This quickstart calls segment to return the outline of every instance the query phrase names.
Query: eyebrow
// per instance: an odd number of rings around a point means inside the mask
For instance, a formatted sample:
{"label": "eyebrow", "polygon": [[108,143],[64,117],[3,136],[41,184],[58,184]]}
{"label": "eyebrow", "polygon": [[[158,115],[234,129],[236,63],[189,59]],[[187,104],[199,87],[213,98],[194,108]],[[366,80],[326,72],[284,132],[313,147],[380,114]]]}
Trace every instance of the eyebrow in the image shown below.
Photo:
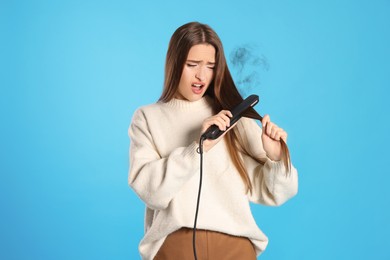
{"label": "eyebrow", "polygon": [[[195,60],[187,60],[187,62],[200,63],[203,61]],[[215,62],[207,62],[207,64],[211,65],[215,65]]]}

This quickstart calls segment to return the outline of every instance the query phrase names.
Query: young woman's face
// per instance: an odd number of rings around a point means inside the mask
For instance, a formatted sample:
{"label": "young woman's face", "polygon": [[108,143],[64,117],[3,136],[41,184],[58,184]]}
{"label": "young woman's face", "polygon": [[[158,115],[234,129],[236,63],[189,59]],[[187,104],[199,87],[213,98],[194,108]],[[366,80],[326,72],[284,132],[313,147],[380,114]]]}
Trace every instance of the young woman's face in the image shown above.
{"label": "young woman's face", "polygon": [[212,45],[208,44],[199,44],[191,47],[184,65],[182,73],[177,92],[174,98],[191,101],[196,101],[202,98],[212,80],[213,80],[215,63],[215,49]]}

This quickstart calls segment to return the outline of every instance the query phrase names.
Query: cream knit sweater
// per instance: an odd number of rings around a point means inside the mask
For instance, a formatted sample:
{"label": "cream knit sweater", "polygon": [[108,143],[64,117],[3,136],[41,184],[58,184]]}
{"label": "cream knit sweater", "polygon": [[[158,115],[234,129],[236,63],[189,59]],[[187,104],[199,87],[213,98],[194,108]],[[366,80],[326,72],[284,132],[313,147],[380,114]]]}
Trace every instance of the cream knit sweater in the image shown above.
{"label": "cream knit sweater", "polygon": [[[142,107],[135,112],[129,129],[130,143],[130,165],[128,183],[146,205],[145,222],[145,235],[138,248],[143,259],[152,260],[163,243],[167,235],[182,227],[193,228],[199,182],[200,156],[197,152],[200,130],[203,120],[213,114],[209,98],[205,97],[200,100],[193,102],[175,99],[165,103],[158,103]],[[203,181],[197,228],[216,231],[249,238],[253,244],[258,255],[265,250],[268,242],[267,238],[258,227],[251,213],[249,202],[260,203],[266,205],[280,205],[296,194],[298,189],[297,171],[293,166],[290,173],[286,178],[286,172],[282,162],[276,162],[268,159],[262,146],[261,135],[261,129],[253,119],[241,118],[235,128],[244,138],[253,154],[264,159],[264,166],[246,155],[242,155],[253,186],[253,194],[247,194],[244,184],[229,156],[224,139],[203,155],[204,160],[203,169]]]}

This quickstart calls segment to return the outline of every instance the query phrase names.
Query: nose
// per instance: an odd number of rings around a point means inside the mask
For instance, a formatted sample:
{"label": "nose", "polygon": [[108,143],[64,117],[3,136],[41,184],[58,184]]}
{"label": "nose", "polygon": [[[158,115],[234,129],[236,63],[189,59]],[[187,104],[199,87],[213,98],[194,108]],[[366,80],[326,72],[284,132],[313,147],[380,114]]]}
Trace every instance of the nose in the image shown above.
{"label": "nose", "polygon": [[201,66],[197,71],[195,75],[195,76],[198,80],[203,81],[205,80],[205,72],[203,67]]}

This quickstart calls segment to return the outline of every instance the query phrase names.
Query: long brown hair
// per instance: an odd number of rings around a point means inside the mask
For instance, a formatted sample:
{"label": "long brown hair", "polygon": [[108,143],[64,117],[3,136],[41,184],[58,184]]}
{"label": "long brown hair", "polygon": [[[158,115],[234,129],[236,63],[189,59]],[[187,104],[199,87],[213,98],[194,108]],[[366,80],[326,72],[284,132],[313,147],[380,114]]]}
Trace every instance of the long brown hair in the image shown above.
{"label": "long brown hair", "polygon": [[[196,22],[191,22],[181,26],[175,31],[170,40],[166,57],[164,87],[162,94],[158,101],[166,102],[170,101],[176,94],[181,77],[182,71],[190,49],[194,45],[207,43],[212,45],[216,51],[214,77],[205,94],[209,96],[213,99],[213,109],[216,113],[223,109],[230,110],[244,100],[243,99],[236,87],[227,65],[226,59],[224,53],[222,43],[216,32],[207,25]],[[225,135],[228,151],[234,164],[238,170],[243,181],[248,191],[252,192],[252,185],[242,159],[239,155],[239,151],[251,156],[260,163],[264,163],[260,158],[256,158],[249,153],[237,131],[230,131]],[[283,140],[281,140],[283,155],[283,159],[286,169],[289,170],[290,166],[290,158],[287,146]],[[252,108],[245,112],[243,116],[259,120],[263,118]]]}

